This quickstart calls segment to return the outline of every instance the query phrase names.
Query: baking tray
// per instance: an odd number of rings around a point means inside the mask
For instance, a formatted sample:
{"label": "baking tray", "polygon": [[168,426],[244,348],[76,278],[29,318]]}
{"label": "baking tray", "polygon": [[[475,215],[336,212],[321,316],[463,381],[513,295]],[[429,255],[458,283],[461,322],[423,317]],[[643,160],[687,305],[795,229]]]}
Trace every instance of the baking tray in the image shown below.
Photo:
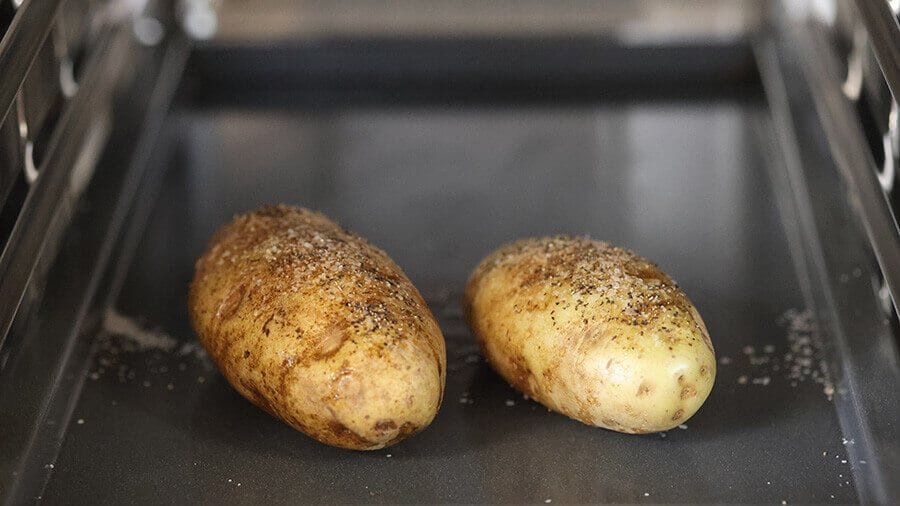
{"label": "baking tray", "polygon": [[[592,42],[562,41],[399,43],[395,41],[262,49],[206,46],[195,50],[170,112],[159,119],[161,133],[146,149],[148,163],[127,203],[126,226],[111,231],[116,247],[102,280],[94,319],[86,318],[61,383],[69,394],[50,403],[60,405],[55,442],[45,446],[46,462],[32,460],[17,491],[51,503],[371,503],[769,502],[844,503],[872,496],[866,458],[843,417],[841,378],[836,376],[828,320],[818,314],[800,232],[770,96],[764,94],[749,44],[637,51]],[[317,209],[386,250],[424,294],[447,340],[448,370],[445,401],[433,424],[419,435],[385,450],[359,453],[320,445],[259,410],[232,390],[201,350],[187,318],[186,293],[194,262],[215,230],[237,213],[277,201]],[[551,412],[509,387],[486,366],[463,319],[460,298],[469,272],[484,255],[507,240],[558,233],[585,235],[623,245],[656,262],[679,282],[704,317],[720,360],[715,388],[701,410],[685,424],[667,432],[635,436],[590,427]],[[82,205],[78,226],[109,205],[112,176],[134,145],[113,143]],[[634,56],[673,62],[652,85]],[[846,272],[848,285],[866,283],[871,264]],[[362,47],[368,51],[368,66],[345,64]],[[57,272],[76,269],[78,263],[64,254]],[[522,79],[519,67],[550,69]],[[57,293],[52,277],[47,297],[69,300]],[[288,63],[291,73],[270,74]],[[465,53],[482,54],[475,66]]]}

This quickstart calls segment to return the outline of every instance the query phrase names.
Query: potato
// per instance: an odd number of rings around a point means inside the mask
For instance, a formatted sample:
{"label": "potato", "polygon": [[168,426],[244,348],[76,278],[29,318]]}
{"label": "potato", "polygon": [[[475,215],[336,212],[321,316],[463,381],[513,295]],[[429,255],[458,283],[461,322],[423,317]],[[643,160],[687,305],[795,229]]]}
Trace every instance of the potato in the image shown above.
{"label": "potato", "polygon": [[628,433],[645,433],[670,429],[684,422],[698,410],[713,387],[716,365],[713,347],[699,314],[675,282],[653,264],[627,250],[585,238],[559,236],[517,241],[498,248],[481,262],[470,277],[464,296],[465,315],[489,364],[513,386],[549,408],[587,424]]}
{"label": "potato", "polygon": [[391,445],[425,428],[433,420],[441,404],[445,382],[446,356],[444,339],[436,321],[416,288],[386,253],[321,215],[301,208],[268,206],[234,219],[219,230],[198,262],[189,293],[189,314],[201,342],[230,384],[251,402],[300,431],[324,443],[349,449],[376,449]]}

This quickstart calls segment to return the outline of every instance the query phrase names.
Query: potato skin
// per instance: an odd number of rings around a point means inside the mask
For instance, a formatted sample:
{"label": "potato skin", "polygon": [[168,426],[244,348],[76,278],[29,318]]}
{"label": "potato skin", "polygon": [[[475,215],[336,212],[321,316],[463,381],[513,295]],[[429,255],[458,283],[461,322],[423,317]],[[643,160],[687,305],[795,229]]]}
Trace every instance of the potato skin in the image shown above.
{"label": "potato skin", "polygon": [[566,236],[522,240],[505,245],[487,256],[475,269],[468,282],[464,297],[466,317],[488,362],[510,384],[551,409],[590,425],[628,433],[646,433],[670,429],[684,422],[698,410],[712,389],[716,370],[715,352],[702,319],[678,285],[655,265],[629,251],[600,241]]}
{"label": "potato skin", "polygon": [[376,449],[391,445],[425,428],[434,419],[443,398],[446,364],[445,343],[439,327],[418,291],[386,253],[320,214],[305,209],[285,206],[268,206],[235,218],[217,232],[196,264],[188,300],[190,319],[203,345],[232,387],[253,403],[298,430],[328,445],[361,450]]}

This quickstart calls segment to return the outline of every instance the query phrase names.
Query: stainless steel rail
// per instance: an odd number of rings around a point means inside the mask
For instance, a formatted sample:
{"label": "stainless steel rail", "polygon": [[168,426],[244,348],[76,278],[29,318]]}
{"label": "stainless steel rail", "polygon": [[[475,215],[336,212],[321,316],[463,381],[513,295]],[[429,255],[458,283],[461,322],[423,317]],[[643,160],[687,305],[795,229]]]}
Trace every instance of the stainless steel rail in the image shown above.
{"label": "stainless steel rail", "polygon": [[868,32],[870,41],[875,51],[876,57],[895,100],[900,99],[900,26],[896,15],[886,0],[856,0],[856,6]]}
{"label": "stainless steel rail", "polygon": [[0,79],[0,123],[6,118],[13,106],[17,95],[39,51],[53,26],[52,22],[63,2],[62,0],[26,0],[19,8],[8,30],[0,43],[0,69],[3,69],[3,79]]}
{"label": "stainless steel rail", "polygon": [[[848,190],[852,203],[856,208],[883,273],[895,310],[900,308],[900,232],[878,178],[876,162],[864,136],[858,117],[837,83],[841,82],[842,74],[835,58],[823,58],[803,60],[805,69],[809,75],[815,104],[824,125],[835,158]],[[828,47],[828,41],[822,32],[813,27],[808,30],[803,30],[799,38],[804,54],[817,54],[817,48]]]}
{"label": "stainless steel rail", "polygon": [[[24,290],[47,241],[48,230],[55,221],[60,197],[71,182],[72,170],[81,154],[94,112],[108,106],[117,79],[115,74],[122,71],[125,55],[123,48],[127,45],[110,41],[99,43],[86,66],[84,84],[65,109],[48,144],[46,155],[38,171],[39,176],[25,200],[9,239],[0,256],[0,347],[4,341],[21,302]],[[129,35],[119,33],[119,38]]]}

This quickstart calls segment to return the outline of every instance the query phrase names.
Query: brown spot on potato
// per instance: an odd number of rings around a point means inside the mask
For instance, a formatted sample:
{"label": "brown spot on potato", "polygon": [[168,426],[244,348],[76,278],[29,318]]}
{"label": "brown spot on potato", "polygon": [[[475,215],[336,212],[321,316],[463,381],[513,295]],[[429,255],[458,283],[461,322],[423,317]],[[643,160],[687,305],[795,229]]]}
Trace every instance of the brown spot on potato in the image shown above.
{"label": "brown spot on potato", "polygon": [[341,327],[333,326],[326,329],[316,336],[313,353],[316,359],[322,359],[330,357],[338,351],[349,336]]}
{"label": "brown spot on potato", "polygon": [[700,376],[704,377],[707,375],[708,371],[707,367],[705,365],[700,367],[699,372]]}
{"label": "brown spot on potato", "polygon": [[682,418],[684,414],[684,410],[682,409],[678,409],[673,415],[671,419],[673,421],[677,421]]}
{"label": "brown spot on potato", "polygon": [[636,394],[637,397],[642,397],[647,395],[652,392],[653,386],[643,381],[639,386],[638,390]]}
{"label": "brown spot on potato", "polygon": [[509,355],[508,360],[511,375],[510,382],[517,388],[530,396],[533,396],[532,381],[532,372],[525,363],[525,359],[520,355]]}
{"label": "brown spot on potato", "polygon": [[680,398],[683,400],[696,396],[698,394],[697,389],[694,385],[684,385],[681,391]]}
{"label": "brown spot on potato", "polygon": [[235,314],[235,313],[240,306],[246,290],[246,283],[241,283],[241,284],[231,290],[231,291],[222,301],[218,307],[216,313],[216,318],[220,320],[226,320]]}
{"label": "brown spot on potato", "polygon": [[410,436],[422,430],[422,427],[420,427],[411,422],[406,422],[399,428],[398,435],[385,444],[389,446]]}
{"label": "brown spot on potato", "polygon": [[245,350],[243,353],[243,358],[246,359],[250,357],[250,352],[249,350]]}
{"label": "brown spot on potato", "polygon": [[262,327],[262,332],[267,336],[271,335],[270,334],[269,325],[275,317],[275,313],[274,311],[264,323]]}
{"label": "brown spot on potato", "polygon": [[333,436],[333,440],[339,441],[345,444],[353,445],[360,448],[364,448],[374,446],[373,442],[361,436],[337,420],[332,419],[328,421],[328,428]]}
{"label": "brown spot on potato", "polygon": [[397,429],[397,423],[393,420],[387,419],[383,419],[376,422],[373,427],[377,431],[381,431],[381,432],[393,430]]}

